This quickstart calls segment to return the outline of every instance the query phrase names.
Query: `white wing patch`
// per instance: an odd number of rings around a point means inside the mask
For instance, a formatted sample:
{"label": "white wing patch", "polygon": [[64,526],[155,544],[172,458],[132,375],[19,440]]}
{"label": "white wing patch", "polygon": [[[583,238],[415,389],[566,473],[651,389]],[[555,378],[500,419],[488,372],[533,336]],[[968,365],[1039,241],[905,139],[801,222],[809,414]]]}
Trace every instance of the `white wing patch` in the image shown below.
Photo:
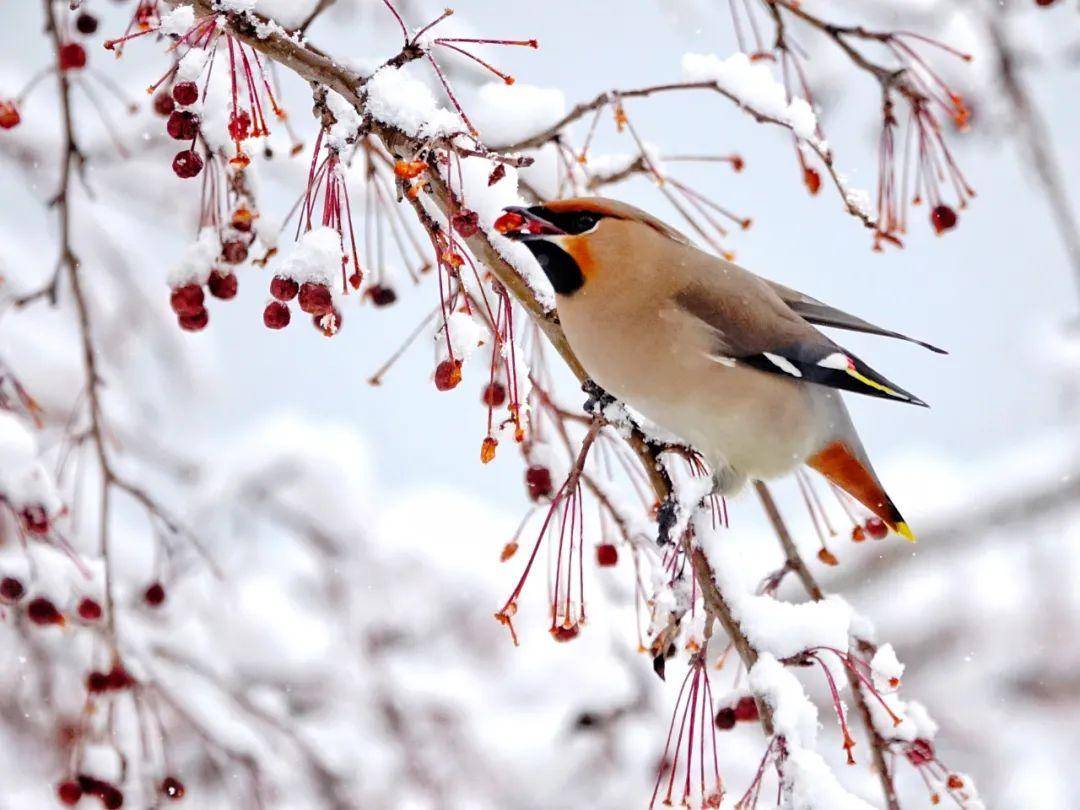
{"label": "white wing patch", "polygon": [[734,358],[721,356],[708,355],[708,359],[721,365],[731,368],[736,367],[736,362]]}
{"label": "white wing patch", "polygon": [[818,366],[825,368],[843,371],[848,371],[850,367],[850,362],[847,356],[841,352],[835,352],[828,355],[817,362]]}
{"label": "white wing patch", "polygon": [[779,369],[785,373],[798,378],[803,376],[801,371],[787,359],[781,356],[767,352],[763,352],[763,356]]}

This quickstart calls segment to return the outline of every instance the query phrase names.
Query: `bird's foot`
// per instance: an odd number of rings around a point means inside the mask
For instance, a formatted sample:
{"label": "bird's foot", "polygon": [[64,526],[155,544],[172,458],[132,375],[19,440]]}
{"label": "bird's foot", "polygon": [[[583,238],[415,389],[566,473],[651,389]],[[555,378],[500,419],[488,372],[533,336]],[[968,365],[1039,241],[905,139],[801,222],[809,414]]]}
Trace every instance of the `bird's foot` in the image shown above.
{"label": "bird's foot", "polygon": [[613,404],[616,400],[594,381],[590,379],[586,379],[582,384],[582,390],[589,396],[583,406],[584,411],[590,415],[600,415],[607,406]]}

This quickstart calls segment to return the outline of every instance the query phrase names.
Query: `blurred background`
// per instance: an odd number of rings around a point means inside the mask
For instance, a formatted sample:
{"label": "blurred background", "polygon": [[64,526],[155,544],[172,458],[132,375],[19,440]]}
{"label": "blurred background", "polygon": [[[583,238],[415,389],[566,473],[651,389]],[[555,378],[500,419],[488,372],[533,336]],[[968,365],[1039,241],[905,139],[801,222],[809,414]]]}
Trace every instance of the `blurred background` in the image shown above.
{"label": "blurred background", "polygon": [[[145,717],[156,717],[167,742],[108,705],[109,729],[133,751],[123,764],[133,806],[152,806],[150,784],[175,771],[196,807],[546,808],[643,806],[651,792],[680,675],[661,682],[637,647],[633,571],[628,563],[588,573],[590,624],[572,644],[555,645],[544,631],[542,581],[521,602],[518,648],[492,617],[516,582],[521,559],[498,559],[530,506],[517,453],[480,465],[486,371],[477,365],[451,393],[434,390],[435,345],[426,332],[373,387],[368,380],[435,306],[433,278],[414,285],[401,267],[387,269],[399,299],[391,308],[346,308],[341,333],[330,341],[300,324],[278,334],[261,326],[268,269],[243,268],[237,300],[212,307],[210,327],[195,335],[176,330],[164,278],[197,233],[198,195],[168,170],[172,148],[143,91],[169,64],[152,36],[129,44],[118,62],[99,43],[125,30],[133,4],[89,0],[101,28],[88,39],[89,69],[74,111],[88,163],[74,205],[73,235],[89,285],[105,379],[104,404],[125,472],[153,490],[201,541],[213,565],[122,497],[113,509],[122,636],[147,691]],[[907,663],[903,688],[937,719],[941,759],[974,777],[988,808],[1080,807],[1072,766],[1080,752],[1080,577],[1078,447],[1080,267],[1075,226],[1080,43],[1076,3],[907,1],[815,3],[829,19],[931,34],[975,57],[934,62],[972,107],[971,131],[948,136],[976,196],[953,230],[939,237],[917,208],[903,248],[871,252],[872,236],[844,212],[833,188],[808,195],[787,131],[760,126],[720,97],[683,95],[627,101],[626,110],[641,138],[662,155],[738,153],[746,163],[741,173],[724,164],[668,164],[665,169],[754,223],[725,243],[741,265],[863,317],[949,349],[942,357],[903,343],[845,334],[844,345],[932,405],[926,410],[848,396],[853,417],[890,491],[921,541],[831,542],[840,566],[812,565],[826,588],[843,594]],[[518,3],[459,0],[446,31],[539,39],[540,48],[484,52],[521,82],[561,92],[564,110],[603,91],[678,80],[684,52],[730,54],[737,48],[727,1]],[[72,627],[39,632],[5,619],[0,687],[0,808],[49,807],[73,755],[87,663],[104,655],[98,640]],[[22,125],[0,135],[0,275],[9,298],[40,287],[54,270],[57,224],[49,209],[61,146],[55,79],[46,76],[21,105]],[[70,299],[58,305],[6,306],[0,315],[0,358],[44,408],[43,454],[73,453],[71,539],[78,550],[94,548],[93,473],[87,448],[63,439],[85,387]],[[828,41],[800,34],[827,138],[850,184],[874,192],[881,103],[876,85],[853,72]],[[400,34],[381,3],[338,0],[310,28],[311,41],[362,69],[398,51]],[[0,96],[13,97],[52,59],[40,4],[0,0]],[[274,159],[257,164],[261,216],[279,223],[305,183],[310,149],[290,159],[288,135],[273,132]],[[753,570],[768,571],[778,554],[756,500],[747,493],[729,503],[733,533]],[[741,727],[723,737],[722,772],[736,797],[748,785],[762,753],[760,730]],[[481,131],[499,125],[478,90],[491,77],[449,57],[452,80]],[[823,708],[823,750],[852,792],[879,803],[865,768],[845,770],[834,717]],[[650,178],[640,175],[605,190],[683,227]],[[819,543],[793,480],[774,488],[797,539],[812,559]],[[301,140],[311,142],[310,89],[282,73],[282,97]],[[605,116],[594,135],[592,154],[611,160],[636,148]],[[559,168],[543,158],[522,176],[543,194],[556,193]],[[931,804],[913,768],[898,768],[905,808]],[[0,574],[26,563],[10,526],[0,547]],[[400,3],[410,25],[435,16],[438,3]],[[143,588],[159,579],[169,588],[160,610],[142,605]],[[581,398],[568,376],[559,387],[570,406]],[[737,676],[730,667],[714,677],[725,688]],[[138,105],[130,114],[111,88]]]}

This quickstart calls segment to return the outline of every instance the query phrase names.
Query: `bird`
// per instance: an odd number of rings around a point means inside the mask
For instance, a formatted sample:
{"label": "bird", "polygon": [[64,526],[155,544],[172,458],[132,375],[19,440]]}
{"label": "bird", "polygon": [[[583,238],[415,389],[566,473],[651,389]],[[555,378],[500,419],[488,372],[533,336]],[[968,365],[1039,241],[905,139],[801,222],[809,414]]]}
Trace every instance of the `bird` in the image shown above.
{"label": "bird", "polygon": [[682,233],[650,214],[624,202],[598,197],[584,197],[506,208],[493,225],[498,233],[527,247],[552,285],[559,320],[567,341],[592,381],[658,426],[682,439],[709,462],[718,494],[733,495],[749,480],[771,481],[806,464],[863,505],[899,535],[914,542],[915,535],[884,488],[871,463],[839,392],[848,391],[926,407],[926,403],[883,377],[816,327],[833,328],[904,340],[944,355],[940,348],[878,326],[702,250]]}

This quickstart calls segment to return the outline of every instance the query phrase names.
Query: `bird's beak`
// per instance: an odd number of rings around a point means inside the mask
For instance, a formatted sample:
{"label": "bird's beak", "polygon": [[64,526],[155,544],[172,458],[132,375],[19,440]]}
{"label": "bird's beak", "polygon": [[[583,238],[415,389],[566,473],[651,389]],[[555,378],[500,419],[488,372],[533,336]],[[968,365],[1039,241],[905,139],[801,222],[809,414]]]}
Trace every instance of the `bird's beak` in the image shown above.
{"label": "bird's beak", "polygon": [[566,232],[530,209],[519,206],[510,206],[503,209],[504,213],[494,222],[494,229],[507,238],[516,241],[528,241],[554,235],[562,235]]}

